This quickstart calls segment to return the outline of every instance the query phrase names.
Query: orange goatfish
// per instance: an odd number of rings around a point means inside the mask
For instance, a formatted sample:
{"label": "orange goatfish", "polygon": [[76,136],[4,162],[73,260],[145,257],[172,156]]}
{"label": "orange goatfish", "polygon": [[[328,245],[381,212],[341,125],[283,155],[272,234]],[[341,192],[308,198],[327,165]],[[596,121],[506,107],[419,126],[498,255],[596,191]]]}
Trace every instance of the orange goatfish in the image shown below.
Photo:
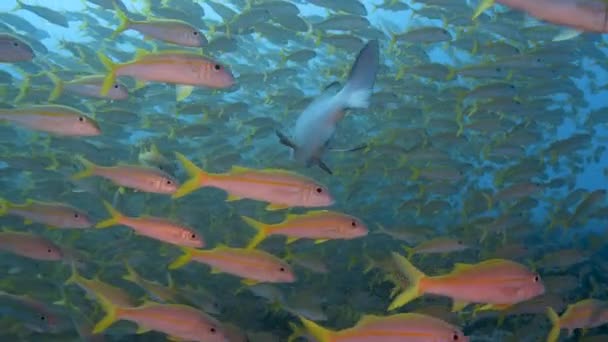
{"label": "orange goatfish", "polygon": [[101,95],[107,95],[118,76],[130,76],[140,81],[148,81],[161,82],[187,86],[183,90],[178,89],[178,93],[188,93],[192,91],[192,86],[202,86],[215,89],[221,89],[231,87],[234,83],[234,77],[228,68],[219,63],[196,54],[182,51],[172,52],[167,51],[141,54],[132,61],[121,64],[116,64],[100,52],[98,56],[108,71],[101,90]]}
{"label": "orange goatfish", "polygon": [[36,260],[53,261],[58,261],[63,258],[63,254],[61,248],[46,238],[28,233],[7,231],[3,232],[0,232],[0,251],[4,251]]}
{"label": "orange goatfish", "polygon": [[117,185],[145,192],[165,194],[172,194],[179,188],[179,182],[168,174],[157,168],[134,165],[120,165],[109,167],[96,165],[83,157],[79,156],[77,158],[84,166],[85,169],[71,176],[73,180],[77,180],[88,177],[95,176],[103,177],[110,180]]}
{"label": "orange goatfish", "polygon": [[204,242],[200,235],[193,229],[167,219],[152,217],[129,217],[122,214],[112,207],[112,205],[103,200],[103,205],[109,213],[111,217],[101,222],[97,223],[96,228],[105,228],[117,225],[124,225],[133,229],[136,234],[149,237],[161,241],[181,246],[190,247],[204,247]]}
{"label": "orange goatfish", "polygon": [[421,272],[404,257],[396,253],[392,253],[395,263],[407,278],[409,282],[408,287],[390,303],[388,310],[394,310],[404,305],[423,294],[433,294],[453,298],[453,311],[459,311],[471,302],[488,304],[478,310],[497,309],[504,309],[512,305],[535,297],[544,294],[545,289],[539,275],[531,271],[523,265],[512,261],[501,259],[491,259],[475,264],[456,264],[453,271],[445,275],[430,277]]}
{"label": "orange goatfish", "polygon": [[547,308],[547,314],[553,326],[547,338],[547,342],[554,342],[558,341],[561,329],[568,329],[568,336],[571,336],[574,330],[579,328],[584,329],[594,328],[608,323],[608,302],[594,299],[586,299],[573,304],[569,305],[564,313],[560,316],[550,307]]}
{"label": "orange goatfish", "polygon": [[353,239],[367,235],[368,230],[364,223],[355,217],[337,212],[322,210],[317,211],[311,211],[301,215],[289,214],[283,222],[275,224],[266,224],[245,216],[241,216],[246,223],[258,231],[256,235],[248,245],[247,248],[254,248],[265,239],[269,236],[274,235],[288,236],[287,243],[289,244],[301,238],[314,239],[319,243],[335,239]]}
{"label": "orange goatfish", "polygon": [[191,307],[185,305],[169,304],[147,303],[141,306],[132,308],[126,307],[121,307],[116,305],[104,297],[98,294],[97,298],[105,311],[106,315],[101,321],[97,323],[93,330],[94,335],[104,331],[115,322],[121,320],[125,320],[133,322],[138,325],[137,333],[140,334],[150,331],[159,331],[171,336],[172,340],[187,341],[214,342],[228,342],[220,322],[203,312]]}
{"label": "orange goatfish", "polygon": [[45,132],[59,136],[69,136],[73,137],[86,136],[96,136],[102,134],[97,122],[77,109],[65,106],[55,105],[36,105],[17,108],[7,109],[0,109],[0,121],[6,120],[10,122],[33,130]]}
{"label": "orange goatfish", "polygon": [[266,210],[274,210],[292,207],[312,207],[329,206],[333,204],[333,199],[326,188],[313,180],[295,173],[282,170],[272,169],[257,170],[239,167],[233,167],[228,173],[216,174],[208,173],[200,169],[183,155],[176,152],[177,157],[190,177],[173,195],[173,198],[179,198],[201,187],[214,187],[224,190],[229,194],[228,201],[232,201],[246,198],[270,203]]}
{"label": "orange goatfish", "polygon": [[192,260],[209,265],[212,269],[212,273],[228,273],[243,278],[243,284],[251,285],[262,282],[277,283],[290,283],[295,281],[295,276],[290,266],[282,260],[264,251],[240,248],[233,248],[221,245],[210,250],[200,250],[189,248],[182,248],[185,253],[169,265],[169,269],[176,269],[183,266]]}
{"label": "orange goatfish", "polygon": [[67,204],[36,201],[29,199],[23,204],[14,204],[0,198],[0,216],[7,215],[19,216],[25,219],[25,224],[37,223],[44,224],[53,228],[78,229],[88,228],[92,226],[92,222],[88,215],[84,212]]}
{"label": "orange goatfish", "polygon": [[384,317],[369,315],[363,317],[354,327],[338,331],[332,331],[320,326],[313,322],[301,317],[300,318],[306,330],[319,342],[426,342],[447,341],[468,342],[469,338],[465,336],[459,328],[437,318],[423,314],[411,313],[403,313]]}

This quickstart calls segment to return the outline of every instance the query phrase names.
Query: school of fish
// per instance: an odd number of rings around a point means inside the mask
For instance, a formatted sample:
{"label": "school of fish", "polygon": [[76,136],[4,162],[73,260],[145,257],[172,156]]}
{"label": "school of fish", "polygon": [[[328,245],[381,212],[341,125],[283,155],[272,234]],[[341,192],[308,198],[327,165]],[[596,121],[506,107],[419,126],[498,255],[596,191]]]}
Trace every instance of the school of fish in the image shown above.
{"label": "school of fish", "polygon": [[607,197],[608,157],[608,12],[607,0],[103,0],[63,1],[5,0],[0,9],[0,341],[115,341],[286,342],[608,341]]}

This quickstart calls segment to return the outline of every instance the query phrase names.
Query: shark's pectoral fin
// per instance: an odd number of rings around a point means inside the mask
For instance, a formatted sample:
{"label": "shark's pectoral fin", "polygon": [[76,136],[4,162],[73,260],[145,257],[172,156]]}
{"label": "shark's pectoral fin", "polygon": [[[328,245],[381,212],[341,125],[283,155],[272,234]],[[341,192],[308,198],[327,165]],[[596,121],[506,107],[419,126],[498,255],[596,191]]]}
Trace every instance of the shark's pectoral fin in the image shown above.
{"label": "shark's pectoral fin", "polygon": [[297,149],[297,147],[293,141],[288,137],[284,134],[278,130],[274,131],[279,139],[279,142],[284,145],[295,150]]}
{"label": "shark's pectoral fin", "polygon": [[334,148],[328,148],[327,151],[332,152],[352,152],[362,150],[368,147],[368,144],[366,143],[362,143],[362,144],[349,148],[342,149]]}
{"label": "shark's pectoral fin", "polygon": [[333,175],[333,172],[331,170],[322,160],[318,159],[317,158],[316,163],[320,168],[326,172],[331,175]]}

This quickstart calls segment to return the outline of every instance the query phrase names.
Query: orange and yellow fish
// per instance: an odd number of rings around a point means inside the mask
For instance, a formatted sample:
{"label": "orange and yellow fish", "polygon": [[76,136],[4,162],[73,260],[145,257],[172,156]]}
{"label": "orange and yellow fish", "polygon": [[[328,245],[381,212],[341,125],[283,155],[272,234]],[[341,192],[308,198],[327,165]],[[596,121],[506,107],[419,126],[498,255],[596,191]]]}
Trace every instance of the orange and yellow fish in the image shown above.
{"label": "orange and yellow fish", "polygon": [[86,213],[68,204],[48,202],[37,201],[29,199],[23,204],[15,204],[0,198],[0,216],[7,215],[17,216],[23,218],[26,224],[37,223],[46,225],[53,228],[76,229],[83,229],[91,227],[94,224]]}
{"label": "orange and yellow fish", "polygon": [[141,54],[131,61],[123,64],[116,64],[106,56],[99,52],[98,56],[108,71],[101,89],[101,95],[107,95],[118,76],[129,76],[141,81],[149,81],[169,83],[186,86],[182,92],[192,92],[192,86],[202,86],[215,89],[221,89],[231,87],[235,82],[231,71],[225,66],[217,62],[194,53],[179,51],[167,51]]}
{"label": "orange and yellow fish", "polygon": [[168,174],[156,168],[136,165],[120,165],[109,167],[96,165],[83,157],[78,156],[78,160],[84,165],[84,170],[72,175],[72,180],[77,180],[93,176],[97,176],[105,178],[120,186],[144,192],[166,194],[173,194],[180,186],[179,182],[174,178]]}
{"label": "orange and yellow fish", "polygon": [[267,210],[274,210],[292,207],[319,207],[332,205],[334,201],[328,190],[322,185],[311,179],[298,174],[282,170],[272,169],[257,170],[239,167],[233,167],[230,172],[219,174],[207,173],[196,166],[182,154],[176,153],[177,157],[190,177],[173,195],[174,198],[179,198],[201,187],[213,187],[224,190],[229,194],[228,201],[246,198],[270,203]]}
{"label": "orange and yellow fish", "polygon": [[115,322],[121,320],[126,320],[138,324],[138,328],[137,333],[141,334],[150,331],[158,331],[171,336],[173,340],[188,341],[213,342],[228,342],[220,323],[214,318],[199,310],[185,305],[171,304],[160,304],[150,302],[138,307],[121,307],[116,305],[103,296],[98,294],[97,297],[103,308],[106,313],[105,317],[97,323],[93,330],[94,335],[104,331]]}
{"label": "orange and yellow fish", "polygon": [[97,122],[77,109],[65,106],[55,105],[33,105],[29,106],[7,109],[0,109],[0,121],[7,121],[29,129],[48,133],[59,136],[80,137],[93,136],[97,136],[101,134],[101,130]]}
{"label": "orange and yellow fish", "polygon": [[117,225],[124,225],[133,229],[136,234],[149,237],[161,241],[180,246],[191,247],[204,247],[204,242],[200,234],[191,228],[167,219],[154,217],[128,217],[119,212],[107,202],[103,200],[103,205],[109,213],[111,217],[96,224],[96,228],[105,228]]}
{"label": "orange and yellow fish", "polygon": [[311,335],[319,342],[401,342],[405,341],[410,342],[463,341],[466,342],[470,339],[457,327],[444,321],[434,317],[422,314],[412,313],[403,313],[384,317],[368,315],[363,317],[354,327],[338,331],[333,331],[320,326],[315,323],[304,318],[300,318],[307,332]]}
{"label": "orange and yellow fish", "polygon": [[608,302],[594,299],[585,299],[573,304],[569,305],[564,313],[560,316],[550,307],[547,308],[547,314],[553,326],[547,338],[547,342],[554,342],[558,341],[561,329],[567,329],[570,337],[575,329],[586,329],[598,327],[608,323]]}
{"label": "orange and yellow fish", "polygon": [[60,247],[46,238],[28,233],[7,231],[0,232],[0,251],[4,251],[36,260],[53,261],[57,261],[62,260],[63,254]]}
{"label": "orange and yellow fish", "polygon": [[182,248],[185,253],[169,265],[169,269],[176,269],[181,267],[191,261],[194,261],[208,265],[212,268],[212,273],[228,273],[239,277],[244,278],[243,283],[250,285],[262,282],[277,283],[290,283],[295,281],[296,277],[288,263],[264,251],[252,249],[238,248],[234,248],[221,245],[212,249],[206,250],[200,250],[189,248]]}
{"label": "orange and yellow fish", "polygon": [[475,264],[456,264],[454,270],[448,274],[437,276],[428,276],[420,271],[404,257],[396,253],[392,253],[394,261],[401,271],[408,279],[409,283],[407,288],[393,300],[388,309],[394,310],[425,294],[432,294],[449,297],[454,301],[453,311],[459,311],[470,303],[481,303],[488,304],[479,309],[501,309],[543,294],[545,289],[539,275],[531,271],[523,265],[512,261],[501,259],[491,259]]}
{"label": "orange and yellow fish", "polygon": [[312,211],[300,215],[289,214],[284,221],[276,224],[267,224],[242,215],[242,219],[249,225],[257,230],[257,234],[250,242],[246,248],[254,248],[265,239],[269,236],[274,235],[286,236],[288,244],[293,242],[301,238],[316,240],[316,243],[321,243],[328,240],[341,239],[353,239],[367,235],[368,230],[365,224],[360,220],[352,216],[337,212],[322,210]]}

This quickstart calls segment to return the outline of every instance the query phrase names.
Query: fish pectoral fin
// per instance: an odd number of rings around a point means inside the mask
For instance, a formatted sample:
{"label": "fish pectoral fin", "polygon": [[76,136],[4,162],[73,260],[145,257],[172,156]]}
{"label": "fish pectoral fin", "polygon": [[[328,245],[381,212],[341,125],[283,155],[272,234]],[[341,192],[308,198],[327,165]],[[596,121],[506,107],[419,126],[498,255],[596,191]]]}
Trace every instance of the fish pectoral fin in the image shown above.
{"label": "fish pectoral fin", "polygon": [[279,139],[279,142],[284,145],[295,150],[297,149],[297,145],[288,137],[284,134],[278,130],[274,131]]}
{"label": "fish pectoral fin", "polygon": [[325,242],[329,240],[330,239],[318,239],[313,243],[318,244],[320,244]]}
{"label": "fish pectoral fin", "polygon": [[174,342],[180,342],[185,340],[179,337],[173,336],[167,336],[167,340]]}
{"label": "fish pectoral fin", "polygon": [[332,171],[322,160],[318,159],[316,163],[321,169],[331,175],[333,175],[333,173]]}
{"label": "fish pectoral fin", "polygon": [[226,198],[226,202],[231,202],[240,200],[243,198],[234,195],[230,195]]}
{"label": "fish pectoral fin", "polygon": [[470,304],[469,302],[463,301],[453,300],[452,312],[457,312],[463,310],[466,306]]}
{"label": "fish pectoral fin", "polygon": [[211,274],[217,274],[222,273],[221,270],[220,270],[216,268],[211,268]]}
{"label": "fish pectoral fin", "polygon": [[288,237],[286,243],[287,244],[291,244],[300,239],[297,237]]}
{"label": "fish pectoral fin", "polygon": [[139,325],[137,331],[136,329],[136,334],[143,334],[148,332],[152,330],[151,329],[142,325]]}
{"label": "fish pectoral fin", "polygon": [[268,204],[270,205],[266,206],[266,210],[271,211],[280,210],[289,208],[289,206],[284,204]]}
{"label": "fish pectoral fin", "polygon": [[244,279],[240,282],[242,283],[249,286],[255,285],[259,283],[259,281],[251,279]]}

